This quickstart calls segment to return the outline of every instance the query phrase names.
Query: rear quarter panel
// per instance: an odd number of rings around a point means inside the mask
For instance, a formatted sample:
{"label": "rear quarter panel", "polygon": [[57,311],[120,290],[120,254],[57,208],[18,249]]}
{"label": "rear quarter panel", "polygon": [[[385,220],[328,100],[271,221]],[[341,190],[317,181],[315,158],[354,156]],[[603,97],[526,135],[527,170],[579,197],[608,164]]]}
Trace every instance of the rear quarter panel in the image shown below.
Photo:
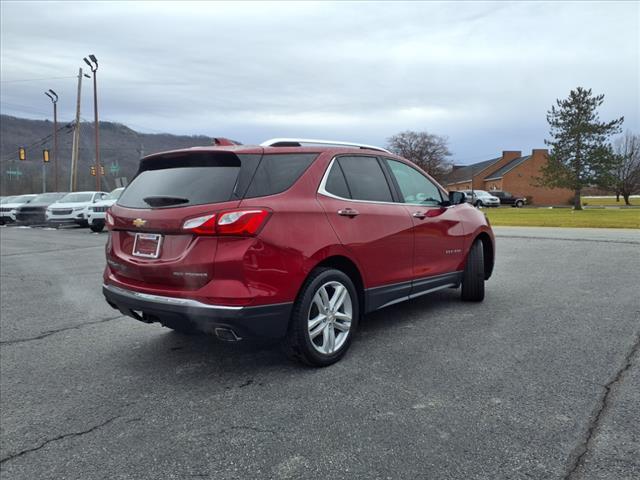
{"label": "rear quarter panel", "polygon": [[[243,262],[242,269],[238,270],[233,258],[238,256],[226,248],[230,246],[225,240],[220,241],[216,260],[216,271],[218,276],[232,275],[234,270],[242,275],[255,304],[266,304],[290,302],[294,301],[306,277],[321,261],[331,256],[338,255],[348,257],[353,261],[348,252],[340,243],[315,195],[326,166],[331,156],[326,153],[321,154],[293,186],[288,190],[279,194],[263,197],[243,200],[240,207],[265,207],[271,209],[273,213],[264,227],[242,254]],[[224,260],[229,251],[228,262]]]}

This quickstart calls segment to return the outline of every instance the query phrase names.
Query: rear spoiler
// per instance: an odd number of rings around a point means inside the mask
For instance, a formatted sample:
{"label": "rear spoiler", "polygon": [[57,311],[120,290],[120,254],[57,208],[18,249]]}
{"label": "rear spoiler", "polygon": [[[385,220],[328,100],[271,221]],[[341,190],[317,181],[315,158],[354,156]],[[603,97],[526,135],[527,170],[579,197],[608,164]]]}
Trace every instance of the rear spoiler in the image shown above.
{"label": "rear spoiler", "polygon": [[237,141],[222,137],[216,137],[214,138],[213,139],[212,144],[216,146],[233,146],[242,145],[242,143]]}

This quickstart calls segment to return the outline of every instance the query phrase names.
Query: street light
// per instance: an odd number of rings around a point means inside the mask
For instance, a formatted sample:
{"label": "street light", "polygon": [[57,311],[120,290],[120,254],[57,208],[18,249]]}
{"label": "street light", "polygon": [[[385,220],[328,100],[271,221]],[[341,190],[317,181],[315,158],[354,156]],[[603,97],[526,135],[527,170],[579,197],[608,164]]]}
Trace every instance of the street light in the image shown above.
{"label": "street light", "polygon": [[53,151],[54,175],[54,191],[58,192],[58,163],[57,161],[58,157],[57,152],[58,148],[57,139],[57,106],[58,96],[54,90],[50,89],[48,91],[44,92],[47,97],[49,97],[52,102],[53,106],[53,112],[54,116],[53,129],[54,147]]}
{"label": "street light", "polygon": [[89,66],[93,75],[94,97],[94,118],[95,140],[95,158],[96,180],[96,190],[99,191],[101,190],[99,143],[99,126],[98,117],[97,94],[97,77],[98,62],[96,56],[92,54],[87,57],[83,57],[83,61]]}

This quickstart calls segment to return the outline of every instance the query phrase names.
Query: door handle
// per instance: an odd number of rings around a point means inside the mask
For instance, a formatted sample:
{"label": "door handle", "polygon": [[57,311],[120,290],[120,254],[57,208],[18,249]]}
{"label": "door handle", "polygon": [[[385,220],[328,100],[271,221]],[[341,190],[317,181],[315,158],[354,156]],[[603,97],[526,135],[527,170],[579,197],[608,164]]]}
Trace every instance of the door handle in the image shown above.
{"label": "door handle", "polygon": [[337,213],[342,216],[354,217],[360,214],[357,210],[350,208],[346,208],[344,209],[339,209]]}
{"label": "door handle", "polygon": [[411,215],[414,217],[420,219],[424,219],[427,215],[427,213],[425,212],[415,212]]}

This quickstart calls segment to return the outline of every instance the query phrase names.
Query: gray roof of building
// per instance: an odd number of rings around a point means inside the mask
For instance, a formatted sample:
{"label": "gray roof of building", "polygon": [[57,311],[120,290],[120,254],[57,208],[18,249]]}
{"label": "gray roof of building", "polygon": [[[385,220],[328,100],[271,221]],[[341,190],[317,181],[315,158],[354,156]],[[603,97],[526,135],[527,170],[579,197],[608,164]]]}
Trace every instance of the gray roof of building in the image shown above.
{"label": "gray roof of building", "polygon": [[496,180],[502,178],[506,173],[515,168],[524,162],[531,158],[531,154],[526,156],[522,156],[512,160],[498,169],[492,172],[485,177],[485,180]]}
{"label": "gray roof of building", "polygon": [[446,178],[445,182],[450,184],[463,182],[467,181],[471,181],[473,175],[480,172],[489,167],[503,157],[498,157],[496,158],[480,162],[466,166],[457,168],[451,172],[449,174]]}

